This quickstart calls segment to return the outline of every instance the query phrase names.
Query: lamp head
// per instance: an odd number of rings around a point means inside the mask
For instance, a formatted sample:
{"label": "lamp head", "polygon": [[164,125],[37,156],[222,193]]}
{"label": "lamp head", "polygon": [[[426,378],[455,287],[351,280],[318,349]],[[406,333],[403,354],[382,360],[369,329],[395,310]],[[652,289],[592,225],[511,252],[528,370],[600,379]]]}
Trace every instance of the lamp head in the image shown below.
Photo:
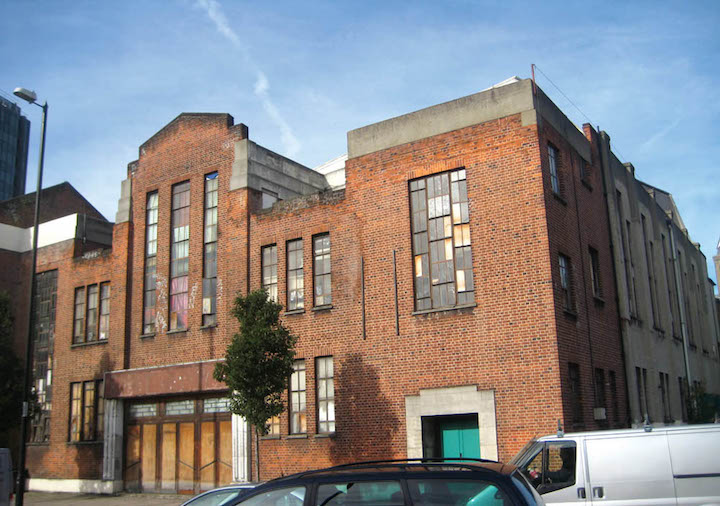
{"label": "lamp head", "polygon": [[13,94],[26,101],[30,103],[35,103],[37,99],[37,96],[35,92],[21,87],[14,88]]}

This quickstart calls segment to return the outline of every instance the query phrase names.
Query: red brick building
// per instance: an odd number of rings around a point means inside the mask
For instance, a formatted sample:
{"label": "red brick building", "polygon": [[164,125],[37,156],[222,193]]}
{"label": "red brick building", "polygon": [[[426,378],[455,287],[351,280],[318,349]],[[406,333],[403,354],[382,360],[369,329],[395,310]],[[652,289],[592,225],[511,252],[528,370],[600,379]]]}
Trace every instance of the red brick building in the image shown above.
{"label": "red brick building", "polygon": [[556,431],[558,421],[568,430],[627,426],[628,406],[608,220],[597,132],[587,124],[580,132],[530,80],[519,81],[348,132],[345,185],[253,143],[246,127],[225,114],[181,114],[140,147],[138,160],[129,165],[109,248],[79,251],[42,249],[38,265],[41,276],[56,276],[52,397],[45,428],[28,450],[31,489],[111,491],[121,489],[192,492],[234,481],[255,480],[250,433],[243,421],[228,412],[224,386],[212,380],[212,371],[238,326],[229,313],[235,295],[265,286],[286,308],[282,321],[298,336],[296,371],[289,383],[288,408],[260,442],[261,479],[354,460],[449,455],[508,460],[533,436]]}

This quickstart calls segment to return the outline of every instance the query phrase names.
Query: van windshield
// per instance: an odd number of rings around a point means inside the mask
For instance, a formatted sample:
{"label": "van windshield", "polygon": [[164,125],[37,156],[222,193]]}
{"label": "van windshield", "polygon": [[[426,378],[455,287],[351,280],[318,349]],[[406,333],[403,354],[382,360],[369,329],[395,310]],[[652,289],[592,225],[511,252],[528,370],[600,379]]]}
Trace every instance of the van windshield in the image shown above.
{"label": "van windshield", "polygon": [[525,457],[529,454],[533,454],[537,451],[533,451],[534,447],[538,444],[538,440],[532,439],[511,459],[509,463],[514,465],[517,467],[521,467],[521,464],[526,460]]}

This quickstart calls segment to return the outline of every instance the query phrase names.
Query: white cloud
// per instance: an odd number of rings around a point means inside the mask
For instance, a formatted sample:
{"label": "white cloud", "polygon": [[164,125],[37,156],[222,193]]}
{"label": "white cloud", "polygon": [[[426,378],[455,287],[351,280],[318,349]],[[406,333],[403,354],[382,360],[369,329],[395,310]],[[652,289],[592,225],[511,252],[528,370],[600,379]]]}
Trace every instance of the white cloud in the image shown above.
{"label": "white cloud", "polygon": [[248,51],[241,42],[235,31],[231,28],[219,2],[215,0],[198,0],[197,5],[205,10],[219,32],[231,42],[240,51],[250,67],[254,68],[256,79],[254,87],[254,93],[261,101],[263,108],[281,132],[281,140],[285,150],[285,154],[290,157],[297,155],[301,148],[301,143],[295,135],[291,127],[270,97],[269,92],[270,85],[266,75],[254,62]]}

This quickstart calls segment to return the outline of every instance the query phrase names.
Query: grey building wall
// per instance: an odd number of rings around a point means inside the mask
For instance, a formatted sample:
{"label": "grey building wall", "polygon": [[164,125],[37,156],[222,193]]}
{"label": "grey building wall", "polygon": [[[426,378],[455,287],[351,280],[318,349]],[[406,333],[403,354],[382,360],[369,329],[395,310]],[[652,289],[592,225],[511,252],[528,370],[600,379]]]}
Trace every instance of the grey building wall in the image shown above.
{"label": "grey building wall", "polygon": [[639,181],[631,164],[622,164],[611,151],[609,135],[601,131],[600,138],[603,175],[608,203],[620,319],[626,365],[631,421],[634,426],[641,425],[647,415],[653,424],[681,423],[685,417],[683,384],[701,381],[708,393],[720,394],[720,365],[718,325],[714,304],[713,283],[708,277],[706,259],[697,244],[692,242],[670,194]]}
{"label": "grey building wall", "polygon": [[30,122],[22,115],[19,107],[14,103],[0,96],[0,202],[25,193],[25,186]]}

